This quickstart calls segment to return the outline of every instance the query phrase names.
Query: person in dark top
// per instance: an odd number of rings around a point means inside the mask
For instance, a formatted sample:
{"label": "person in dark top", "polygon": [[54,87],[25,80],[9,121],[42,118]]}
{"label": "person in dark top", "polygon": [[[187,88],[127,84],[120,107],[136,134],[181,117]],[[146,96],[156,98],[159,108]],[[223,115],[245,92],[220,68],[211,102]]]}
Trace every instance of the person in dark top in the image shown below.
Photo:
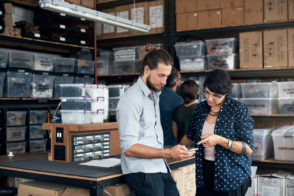
{"label": "person in dark top", "polygon": [[182,138],[183,137],[185,132],[189,127],[190,122],[192,118],[192,115],[197,105],[195,102],[196,99],[198,94],[198,89],[199,87],[195,81],[191,80],[187,80],[180,86],[179,91],[179,95],[183,98],[184,102],[183,104],[179,106],[173,111],[172,118],[172,127],[174,139],[175,137],[179,143]]}
{"label": "person in dark top", "polygon": [[166,84],[163,89],[160,95],[159,105],[160,109],[160,113],[161,123],[164,135],[164,145],[167,146],[173,146],[177,144],[177,140],[173,137],[172,128],[172,113],[175,108],[183,103],[183,100],[176,92],[177,87],[180,85],[181,81],[181,76],[179,72],[176,68],[172,68],[172,69],[171,73],[167,79]]}
{"label": "person in dark top", "polygon": [[254,151],[253,128],[253,120],[246,105],[233,99],[229,96],[232,86],[230,76],[227,71],[217,69],[209,73],[204,83],[204,87],[203,92],[205,96],[206,100],[198,104],[194,112],[189,128],[186,132],[180,143],[188,146],[193,142],[199,145],[195,155],[196,167],[196,196],[244,196],[249,186],[251,186],[251,166],[252,160],[250,155]]}

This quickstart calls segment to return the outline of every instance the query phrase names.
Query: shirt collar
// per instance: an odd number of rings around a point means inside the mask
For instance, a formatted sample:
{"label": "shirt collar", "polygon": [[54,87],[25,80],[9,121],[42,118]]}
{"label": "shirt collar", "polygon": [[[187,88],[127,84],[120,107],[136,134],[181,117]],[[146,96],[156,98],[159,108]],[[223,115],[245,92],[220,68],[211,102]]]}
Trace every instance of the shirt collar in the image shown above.
{"label": "shirt collar", "polygon": [[[151,90],[150,90],[140,76],[137,81],[138,84],[142,90],[145,96],[149,96],[151,94]],[[158,96],[162,93],[160,92],[153,92],[155,96],[156,95]]]}

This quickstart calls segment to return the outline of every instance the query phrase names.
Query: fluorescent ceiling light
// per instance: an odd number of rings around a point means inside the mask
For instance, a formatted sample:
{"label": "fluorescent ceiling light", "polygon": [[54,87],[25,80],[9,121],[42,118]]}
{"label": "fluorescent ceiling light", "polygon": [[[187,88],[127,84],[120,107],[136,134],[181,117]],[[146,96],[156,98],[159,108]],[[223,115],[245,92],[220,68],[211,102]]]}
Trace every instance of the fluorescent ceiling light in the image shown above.
{"label": "fluorescent ceiling light", "polygon": [[85,7],[72,4],[59,0],[39,0],[39,4],[41,8],[52,11],[60,13],[64,13],[68,15],[83,18],[92,21],[97,21],[114,25],[119,27],[126,28],[137,31],[142,32],[149,32],[150,28],[150,26],[145,24],[137,23],[127,19],[108,14],[88,8]]}

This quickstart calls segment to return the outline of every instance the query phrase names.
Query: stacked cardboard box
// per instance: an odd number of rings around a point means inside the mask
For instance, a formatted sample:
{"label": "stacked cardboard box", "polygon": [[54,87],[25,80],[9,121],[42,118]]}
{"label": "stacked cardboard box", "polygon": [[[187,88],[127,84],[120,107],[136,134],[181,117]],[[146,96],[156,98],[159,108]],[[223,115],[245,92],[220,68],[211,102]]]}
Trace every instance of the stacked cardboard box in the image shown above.
{"label": "stacked cardboard box", "polygon": [[172,171],[172,175],[177,185],[178,191],[179,189],[180,196],[194,196],[196,192],[195,170],[195,164],[190,164],[192,165],[185,166]]}

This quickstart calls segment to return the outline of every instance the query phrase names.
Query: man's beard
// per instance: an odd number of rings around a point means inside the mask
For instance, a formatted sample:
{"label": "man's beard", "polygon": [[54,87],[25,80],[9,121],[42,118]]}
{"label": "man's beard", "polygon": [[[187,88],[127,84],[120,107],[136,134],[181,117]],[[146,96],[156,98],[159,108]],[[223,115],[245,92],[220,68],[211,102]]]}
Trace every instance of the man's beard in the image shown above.
{"label": "man's beard", "polygon": [[159,89],[156,88],[150,81],[149,77],[147,77],[147,79],[146,84],[149,89],[156,92],[160,92],[162,89],[162,87]]}

